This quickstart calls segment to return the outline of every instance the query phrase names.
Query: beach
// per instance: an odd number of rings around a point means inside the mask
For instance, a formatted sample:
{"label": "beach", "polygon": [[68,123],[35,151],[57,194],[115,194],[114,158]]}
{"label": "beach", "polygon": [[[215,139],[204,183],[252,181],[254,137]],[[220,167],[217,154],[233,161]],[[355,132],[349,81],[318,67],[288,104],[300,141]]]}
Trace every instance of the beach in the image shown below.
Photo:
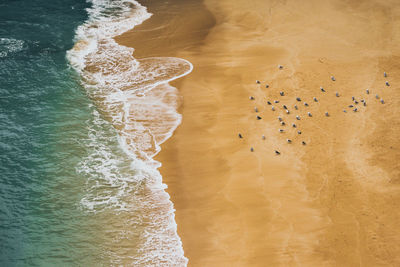
{"label": "beach", "polygon": [[[400,93],[400,4],[395,1],[247,1],[235,0],[226,1],[206,0],[202,1],[170,1],[168,13],[160,3],[141,2],[154,15],[134,29],[116,38],[118,43],[135,48],[134,57],[143,58],[156,56],[184,58],[193,64],[193,71],[188,75],[171,83],[179,90],[182,121],[170,139],[163,143],[156,158],[162,165],[160,170],[175,209],[175,220],[189,266],[400,266],[400,218],[397,206],[400,202],[400,122],[399,115]],[[266,101],[278,100],[273,111]],[[291,114],[286,114],[281,105],[288,105]],[[278,115],[287,123],[284,127],[278,122]],[[354,104],[352,97],[367,104]]]}

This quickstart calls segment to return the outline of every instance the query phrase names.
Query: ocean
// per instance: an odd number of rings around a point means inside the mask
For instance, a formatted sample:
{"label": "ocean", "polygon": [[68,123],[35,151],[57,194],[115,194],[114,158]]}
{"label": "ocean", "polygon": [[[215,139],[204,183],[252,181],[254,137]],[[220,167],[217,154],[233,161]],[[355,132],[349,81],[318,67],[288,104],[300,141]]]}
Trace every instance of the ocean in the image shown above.
{"label": "ocean", "polygon": [[152,158],[160,151],[160,145],[171,136],[182,119],[177,110],[180,95],[168,82],[190,73],[192,66],[187,60],[176,58],[153,58],[135,59],[132,55],[134,49],[118,45],[113,38],[127,31],[152,16],[145,7],[134,1],[110,0],[96,0],[86,1],[70,0],[34,1],[0,1],[0,249],[0,266],[183,266],[187,264],[175,222],[173,204],[170,200],[158,169],[162,165]]}

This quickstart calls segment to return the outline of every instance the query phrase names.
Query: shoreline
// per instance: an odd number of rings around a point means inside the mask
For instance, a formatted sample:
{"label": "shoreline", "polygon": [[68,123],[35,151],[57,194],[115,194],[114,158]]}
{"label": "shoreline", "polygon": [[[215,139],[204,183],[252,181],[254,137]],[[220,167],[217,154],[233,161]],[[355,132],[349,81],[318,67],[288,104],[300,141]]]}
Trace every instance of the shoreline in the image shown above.
{"label": "shoreline", "polygon": [[[324,2],[312,1],[301,6],[295,1],[289,1],[285,4],[256,1],[250,8],[245,1],[222,1],[206,0],[205,4],[215,17],[215,25],[206,10],[200,17],[210,19],[204,24],[194,18],[180,33],[157,31],[151,32],[151,28],[163,23],[162,18],[152,23],[152,18],[128,33],[116,38],[118,42],[135,47],[138,57],[157,56],[174,56],[186,59],[194,65],[194,71],[187,76],[173,82],[183,97],[183,103],[179,111],[184,118],[172,136],[164,143],[156,159],[162,163],[161,172],[169,194],[176,210],[175,217],[185,253],[191,266],[263,266],[267,265],[352,266],[396,265],[400,263],[400,233],[396,227],[400,222],[400,217],[395,205],[400,202],[400,161],[398,134],[400,130],[399,114],[400,50],[396,45],[400,34],[398,28],[389,28],[382,26],[389,24],[400,25],[400,20],[389,20],[400,12],[400,6],[393,1],[382,3],[371,1],[358,5],[335,1]],[[265,101],[279,100],[292,108],[299,96],[310,104],[309,108],[300,107],[298,112],[291,108],[292,113],[286,116],[281,108],[273,113]],[[353,113],[347,106],[352,103],[351,96],[367,100],[367,106]],[[288,122],[285,134],[279,134],[278,114]],[[204,41],[189,34],[193,28],[200,27]],[[147,47],[148,42],[135,42],[135,30],[143,40],[150,40],[155,43]],[[390,87],[385,87],[384,71],[389,72]],[[297,123],[303,134],[299,135],[289,125]],[[177,25],[186,19],[177,17],[169,26]],[[376,93],[386,100],[384,105],[374,98]],[[263,120],[256,121],[255,105]],[[303,119],[298,122],[293,118],[297,112]],[[188,5],[178,12],[191,10],[193,6]],[[365,95],[365,88],[371,88],[371,95]],[[151,36],[164,33],[157,41]],[[325,94],[319,90],[320,85],[327,89]],[[245,137],[241,140],[236,136],[240,132]],[[282,155],[276,156],[273,150],[279,150]],[[307,112],[311,112],[314,116],[307,119]],[[334,83],[330,78],[333,74],[337,78]],[[287,138],[293,140],[292,144],[285,143]],[[277,69],[278,64],[285,66],[282,70]],[[255,96],[255,101],[249,101],[249,96]],[[282,89],[286,96],[278,96]],[[369,126],[373,123],[377,126],[373,129]],[[308,145],[301,146],[303,139]],[[313,97],[320,100],[314,104]],[[183,40],[178,45],[174,40]],[[334,96],[337,90],[341,97]]]}

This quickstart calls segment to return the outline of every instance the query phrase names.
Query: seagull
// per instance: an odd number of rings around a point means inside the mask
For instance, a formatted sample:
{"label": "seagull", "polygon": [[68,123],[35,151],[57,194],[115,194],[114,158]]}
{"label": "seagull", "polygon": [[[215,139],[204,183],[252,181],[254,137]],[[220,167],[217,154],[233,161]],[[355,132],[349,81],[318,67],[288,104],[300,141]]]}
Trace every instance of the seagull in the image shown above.
{"label": "seagull", "polygon": [[301,142],[303,143],[301,144],[306,145],[306,142],[304,141]]}
{"label": "seagull", "polygon": [[279,103],[279,100],[275,100],[274,103]]}
{"label": "seagull", "polygon": [[260,84],[260,81],[258,80],[255,81],[257,82],[255,83]]}
{"label": "seagull", "polygon": [[285,105],[282,106],[284,107],[282,108],[287,109],[287,106]]}
{"label": "seagull", "polygon": [[296,99],[297,101],[301,101],[301,100],[298,96]]}
{"label": "seagull", "polygon": [[336,80],[334,76],[331,76],[331,80],[333,81],[337,81]]}
{"label": "seagull", "polygon": [[285,122],[283,121],[281,121],[281,125],[284,126],[285,124]]}
{"label": "seagull", "polygon": [[300,130],[296,133],[301,134],[302,132]]}
{"label": "seagull", "polygon": [[377,93],[375,97],[377,98],[375,99],[379,99],[379,97]]}
{"label": "seagull", "polygon": [[327,112],[325,112],[325,116],[328,117],[329,115],[329,113]]}
{"label": "seagull", "polygon": [[386,86],[390,86],[389,82],[387,81],[385,82]]}
{"label": "seagull", "polygon": [[278,119],[281,123],[282,121],[282,119],[279,115]]}
{"label": "seagull", "polygon": [[296,125],[296,124],[293,123],[292,126],[294,128],[298,127]]}
{"label": "seagull", "polygon": [[312,99],[316,102],[318,102],[317,98],[315,97]]}
{"label": "seagull", "polygon": [[254,148],[252,146],[250,149],[251,152],[254,152]]}
{"label": "seagull", "polygon": [[353,97],[352,95],[352,101],[356,100],[355,99],[354,95]]}
{"label": "seagull", "polygon": [[261,120],[262,118],[259,116],[257,116],[257,120]]}
{"label": "seagull", "polygon": [[255,112],[259,112],[258,111],[257,107],[254,108]]}
{"label": "seagull", "polygon": [[356,108],[352,111],[357,112],[358,109]]}
{"label": "seagull", "polygon": [[271,105],[271,102],[269,101],[266,102],[268,103],[266,104]]}
{"label": "seagull", "polygon": [[312,115],[309,111],[308,113],[308,116],[311,117],[312,117]]}
{"label": "seagull", "polygon": [[283,66],[282,65],[278,65],[279,70],[280,69],[283,69]]}
{"label": "seagull", "polygon": [[384,77],[387,77],[387,73],[385,71],[384,73]]}
{"label": "seagull", "polygon": [[298,109],[297,105],[294,105],[294,107],[297,111]]}
{"label": "seagull", "polygon": [[267,138],[263,135],[262,134],[262,139],[265,140]]}
{"label": "seagull", "polygon": [[288,110],[285,111],[287,112],[285,113],[290,114],[290,111]]}
{"label": "seagull", "polygon": [[337,91],[336,93],[336,97],[339,97],[339,93]]}
{"label": "seagull", "polygon": [[322,92],[326,92],[324,88],[322,87],[320,87],[320,88]]}
{"label": "seagull", "polygon": [[284,92],[281,91],[280,94],[282,96],[284,96]]}
{"label": "seagull", "polygon": [[275,111],[275,109],[272,105],[272,109],[271,107],[272,111]]}
{"label": "seagull", "polygon": [[279,129],[280,134],[281,133],[285,131],[283,129]]}
{"label": "seagull", "polygon": [[275,154],[278,155],[282,154],[278,151],[276,150],[275,150]]}
{"label": "seagull", "polygon": [[300,116],[297,115],[296,118],[298,120],[300,120]]}
{"label": "seagull", "polygon": [[366,93],[369,94],[369,89],[366,89]]}
{"label": "seagull", "polygon": [[243,138],[242,134],[240,132],[238,135],[239,138]]}
{"label": "seagull", "polygon": [[269,88],[269,85],[267,83],[265,87],[268,88]]}
{"label": "seagull", "polygon": [[287,139],[287,141],[289,144],[293,142],[289,139]]}
{"label": "seagull", "polygon": [[305,107],[306,106],[309,106],[308,103],[304,102]]}
{"label": "seagull", "polygon": [[250,100],[254,100],[255,98],[252,96],[249,97]]}
{"label": "seagull", "polygon": [[381,97],[380,101],[383,105],[384,103],[384,101]]}
{"label": "seagull", "polygon": [[342,111],[345,113],[347,113],[347,111],[345,110]]}
{"label": "seagull", "polygon": [[364,100],[363,105],[366,106],[366,102]]}

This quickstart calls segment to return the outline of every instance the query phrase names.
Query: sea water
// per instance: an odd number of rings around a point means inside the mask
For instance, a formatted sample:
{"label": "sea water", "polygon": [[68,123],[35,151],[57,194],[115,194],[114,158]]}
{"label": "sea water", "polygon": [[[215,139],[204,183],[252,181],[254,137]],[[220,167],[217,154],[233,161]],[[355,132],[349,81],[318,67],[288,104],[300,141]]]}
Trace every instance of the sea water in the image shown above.
{"label": "sea water", "polygon": [[167,83],[189,73],[193,67],[188,61],[176,58],[150,58],[138,60],[132,56],[133,49],[118,45],[113,38],[139,24],[151,16],[144,7],[134,1],[118,1],[94,0],[86,2],[76,0],[28,1],[0,2],[0,222],[0,266],[179,266],[187,264],[174,220],[174,210],[158,170],[160,163],[152,159],[160,150],[160,144],[170,137],[182,118],[176,111],[179,100],[178,91]]}

